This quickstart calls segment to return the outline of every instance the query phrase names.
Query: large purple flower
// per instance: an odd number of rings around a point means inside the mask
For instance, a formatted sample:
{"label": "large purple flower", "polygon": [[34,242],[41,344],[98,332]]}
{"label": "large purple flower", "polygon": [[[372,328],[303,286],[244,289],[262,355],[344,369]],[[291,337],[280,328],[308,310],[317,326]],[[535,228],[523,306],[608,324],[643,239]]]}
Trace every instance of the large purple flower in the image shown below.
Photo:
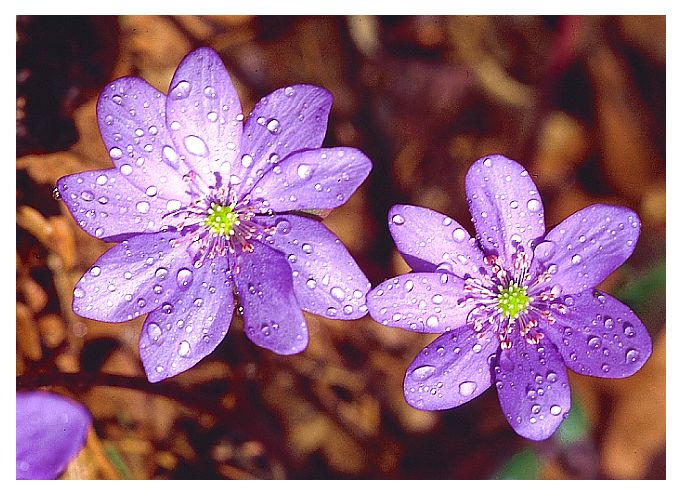
{"label": "large purple flower", "polygon": [[149,380],[155,382],[188,369],[215,349],[226,335],[236,304],[243,317],[245,333],[256,344],[283,355],[303,351],[309,340],[303,310],[335,319],[357,319],[366,314],[365,295],[371,285],[337,237],[306,211],[329,210],[344,203],[368,175],[372,165],[366,156],[354,148],[321,148],[332,98],[326,90],[305,84],[278,89],[258,102],[245,122],[238,96],[217,53],[204,47],[190,53],[180,64],[173,77],[167,97],[141,79],[129,76],[110,83],[100,96],[97,109],[102,137],[116,168],[86,172],[60,178],[57,190],[81,228],[102,240],[120,242],[101,257],[81,279],[74,290],[73,311],[82,316],[108,322],[122,322],[148,313],[140,339],[140,354]]}
{"label": "large purple flower", "polygon": [[81,449],[86,439],[88,429],[92,422],[90,414],[82,405],[56,394],[39,391],[33,392],[17,392],[16,397],[16,479],[54,479],[64,471],[70,461]]}
{"label": "large purple flower", "polygon": [[643,324],[628,307],[611,296],[593,289],[632,254],[641,227],[637,215],[627,208],[597,204],[576,212],[545,235],[543,205],[533,181],[521,165],[503,156],[493,155],[474,162],[466,177],[466,193],[477,237],[473,239],[464,228],[450,218],[428,209],[402,205],[391,208],[389,226],[397,247],[415,272],[387,280],[368,294],[370,316],[383,324],[413,331],[444,333],[421,351],[407,370],[403,389],[407,402],[418,409],[437,410],[453,408],[470,401],[495,383],[503,412],[517,433],[535,441],[548,438],[571,410],[567,370],[598,377],[626,377],[639,370],[651,353],[651,340]]}

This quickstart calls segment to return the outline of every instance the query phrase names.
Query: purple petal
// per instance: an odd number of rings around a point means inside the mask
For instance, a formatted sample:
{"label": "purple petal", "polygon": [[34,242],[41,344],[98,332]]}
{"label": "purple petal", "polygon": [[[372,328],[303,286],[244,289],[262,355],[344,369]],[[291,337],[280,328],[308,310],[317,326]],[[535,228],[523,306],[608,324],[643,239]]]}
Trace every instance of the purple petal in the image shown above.
{"label": "purple petal", "polygon": [[576,295],[565,296],[568,312],[564,315],[555,314],[557,321],[554,325],[546,325],[543,331],[556,346],[568,367],[578,373],[591,376],[615,378],[623,378],[631,375],[640,369],[652,353],[652,342],[644,325],[631,309],[610,295],[589,291]]}
{"label": "purple petal", "polygon": [[271,172],[265,174],[251,192],[254,198],[266,198],[269,208],[279,212],[307,209],[332,209],[344,203],[366,178],[371,169],[371,162],[362,152],[353,148],[322,148],[294,153],[275,166]]}
{"label": "purple petal", "polygon": [[209,48],[200,48],[188,54],[179,65],[171,82],[166,104],[167,112],[166,118],[177,151],[184,156],[192,168],[212,184],[213,176],[207,172],[219,171],[228,178],[231,171],[231,166],[237,158],[243,127],[242,122],[243,118],[240,101],[227,71],[217,53]]}
{"label": "purple petal", "polygon": [[284,254],[292,271],[295,294],[301,308],[306,311],[334,319],[359,319],[367,313],[366,302],[366,295],[370,289],[370,283],[340,240],[320,222],[312,219],[295,215],[281,215],[266,219],[266,225],[277,227],[275,233],[265,239],[265,243]]}
{"label": "purple petal", "polygon": [[114,240],[125,234],[157,232],[169,222],[163,217],[169,213],[168,205],[172,203],[160,198],[156,187],[149,187],[144,191],[133,186],[117,169],[106,169],[82,172],[60,178],[57,183],[58,190],[69,211],[82,229],[93,236],[108,241]]}
{"label": "purple petal", "polygon": [[86,272],[77,284],[74,290],[73,311],[77,314],[84,317],[107,322],[120,322],[127,321],[149,312],[171,299],[178,288],[177,277],[180,270],[192,266],[192,260],[183,246],[172,247],[172,240],[180,236],[175,232],[161,232],[152,234],[142,234],[134,236],[113,247],[99,258],[90,270]]}
{"label": "purple petal", "polygon": [[155,186],[159,197],[178,200],[185,204],[189,202],[186,185],[182,178],[189,170],[174,148],[172,139],[165,123],[165,105],[166,97],[142,79],[134,77],[125,77],[116,80],[105,87],[98,100],[97,112],[101,136],[116,168],[134,185],[142,191],[146,191],[148,187]]}
{"label": "purple petal", "polygon": [[305,349],[308,343],[308,332],[306,323],[295,295],[290,267],[283,254],[255,240],[253,252],[240,254],[236,260],[235,275],[234,279],[240,303],[243,308],[244,330],[252,342],[259,346],[269,349],[278,354],[288,355],[298,353]]}
{"label": "purple petal", "polygon": [[240,178],[239,190],[243,193],[250,191],[256,181],[273,168],[275,164],[294,152],[301,150],[319,148],[326,133],[328,116],[332,102],[332,95],[325,89],[309,85],[297,85],[277,90],[260,100],[255,106],[245,123],[241,147],[241,154],[233,173]]}
{"label": "purple petal", "polygon": [[558,351],[552,343],[546,339],[535,345],[528,344],[524,338],[514,334],[512,348],[501,351],[498,355],[494,366],[495,378],[500,404],[509,423],[517,433],[531,440],[542,440],[551,436],[561,423],[570,410],[570,391],[567,371]]}
{"label": "purple petal", "polygon": [[423,273],[413,272],[385,281],[369,293],[367,300],[369,310],[372,318],[384,325],[401,328],[415,332],[428,333],[439,333],[464,326],[470,309],[463,301],[464,280],[446,272],[436,273]]}
{"label": "purple petal", "polygon": [[404,392],[406,401],[415,408],[426,410],[438,410],[454,408],[475,398],[488,389],[492,382],[490,359],[498,349],[498,341],[494,334],[489,334],[480,340],[475,332],[468,327],[461,327],[440,336],[422,350],[407,369],[404,384]]}
{"label": "purple petal", "polygon": [[65,470],[69,462],[83,447],[92,420],[88,411],[80,404],[56,394],[38,391],[34,392],[16,392],[16,478],[30,480],[54,479]]}
{"label": "purple petal", "polygon": [[520,164],[501,155],[490,155],[475,162],[470,168],[466,177],[466,192],[469,206],[479,243],[486,254],[497,253],[507,270],[512,268],[512,257],[519,245],[523,246],[530,263],[532,254],[528,244],[545,233],[543,205],[539,194],[529,174]]}
{"label": "purple petal", "polygon": [[447,216],[429,209],[410,205],[395,205],[390,210],[388,217],[388,225],[397,248],[409,265],[416,271],[433,271],[437,269],[448,271],[462,278],[478,272],[478,267],[483,265],[483,256],[476,242],[462,226]]}
{"label": "purple petal", "polygon": [[175,375],[190,368],[212,352],[223,339],[228,331],[234,308],[234,301],[231,277],[227,257],[217,257],[198,268],[188,268],[178,271],[176,279],[180,286],[171,299],[149,314],[144,324],[139,343],[139,351],[149,382],[156,382]]}
{"label": "purple petal", "polygon": [[562,293],[569,294],[579,293],[595,287],[626,260],[634,250],[640,231],[640,220],[634,211],[624,207],[596,204],[585,208],[568,217],[546,235],[544,243],[539,244],[535,254],[545,266],[555,265],[556,271],[552,277],[552,282],[561,286]]}

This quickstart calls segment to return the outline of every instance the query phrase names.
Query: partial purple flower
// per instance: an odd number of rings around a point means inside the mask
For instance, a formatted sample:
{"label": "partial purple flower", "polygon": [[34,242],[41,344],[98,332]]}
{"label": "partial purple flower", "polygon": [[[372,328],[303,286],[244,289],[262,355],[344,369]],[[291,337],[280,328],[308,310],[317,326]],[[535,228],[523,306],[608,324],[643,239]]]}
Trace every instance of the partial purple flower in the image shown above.
{"label": "partial purple flower", "polygon": [[576,212],[545,235],[543,205],[533,181],[521,165],[503,156],[493,155],[476,161],[466,176],[466,194],[477,236],[473,239],[463,227],[450,218],[429,209],[404,205],[394,206],[389,215],[389,226],[397,247],[414,272],[385,281],[368,294],[370,316],[382,324],[417,332],[444,333],[421,351],[407,370],[403,389],[408,403],[418,409],[437,410],[453,408],[472,400],[495,383],[503,413],[518,434],[539,441],[550,436],[571,410],[567,369],[590,376],[620,378],[634,374],[651,355],[651,339],[642,322],[626,305],[593,288],[626,260],[633,251],[641,228],[638,216],[627,208],[597,204]]}
{"label": "partial purple flower", "polygon": [[116,168],[74,174],[58,180],[58,192],[79,225],[93,236],[118,244],[105,253],[81,279],[74,290],[73,310],[81,316],[108,322],[123,322],[148,313],[139,342],[140,353],[149,381],[156,382],[190,368],[214,350],[227,333],[235,306],[243,317],[245,334],[255,343],[282,355],[300,352],[308,345],[308,332],[302,310],[335,319],[358,319],[367,313],[365,298],[371,285],[339,239],[309,213],[329,210],[343,204],[364,180],[372,167],[369,159],[355,148],[322,148],[332,97],[325,89],[305,84],[279,89],[259,101],[245,120],[238,97],[218,54],[204,47],[188,54],[175,72],[167,97],[141,79],[129,76],[110,83],[101,94],[97,107],[100,132]]}
{"label": "partial purple flower", "polygon": [[92,421],[89,413],[82,405],[57,394],[39,391],[33,392],[16,392],[16,479],[54,479],[64,471],[70,461],[82,448]]}

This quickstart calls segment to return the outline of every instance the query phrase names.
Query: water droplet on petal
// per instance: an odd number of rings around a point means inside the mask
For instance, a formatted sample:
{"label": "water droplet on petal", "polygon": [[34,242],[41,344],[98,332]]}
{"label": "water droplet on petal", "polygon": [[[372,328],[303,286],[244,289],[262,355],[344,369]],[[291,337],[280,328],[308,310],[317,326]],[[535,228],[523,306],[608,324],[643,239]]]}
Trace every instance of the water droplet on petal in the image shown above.
{"label": "water droplet on petal", "polygon": [[331,295],[336,299],[340,301],[341,301],[345,298],[345,294],[344,290],[339,287],[333,287],[330,291]]}
{"label": "water droplet on petal", "polygon": [[411,280],[407,280],[404,284],[404,288],[406,292],[410,292],[414,287],[414,282]]}
{"label": "water droplet on petal", "polygon": [[160,337],[162,333],[162,330],[160,326],[155,323],[150,323],[147,327],[147,333],[152,340],[157,341]]}
{"label": "water droplet on petal", "polygon": [[425,365],[414,369],[410,374],[417,379],[422,380],[427,378],[431,376],[435,373],[436,369],[434,366],[429,365]]}
{"label": "water droplet on petal", "polygon": [[129,176],[132,172],[133,170],[130,164],[125,164],[120,167],[120,171],[122,175],[127,176]]}
{"label": "water droplet on petal", "polygon": [[536,199],[530,199],[527,203],[527,208],[529,211],[536,212],[540,210],[541,208],[541,202]]}
{"label": "water droplet on petal", "polygon": [[476,382],[468,381],[464,381],[459,384],[459,392],[462,396],[467,397],[471,396],[476,390],[477,388],[477,384]]}
{"label": "water droplet on petal", "polygon": [[183,99],[187,98],[191,91],[192,85],[187,81],[179,81],[170,91],[170,97],[176,100]]}
{"label": "water droplet on petal", "polygon": [[157,188],[154,186],[149,186],[146,190],[145,192],[147,196],[152,197],[156,196],[157,192]]}
{"label": "water droplet on petal", "polygon": [[601,340],[599,337],[595,336],[594,336],[590,338],[589,337],[588,343],[587,341],[589,347],[595,348],[599,348],[601,344]]}
{"label": "water droplet on petal", "polygon": [[460,228],[457,228],[453,230],[452,237],[455,242],[464,242],[467,237],[467,235],[464,229]]}
{"label": "water droplet on petal", "polygon": [[626,362],[629,364],[636,362],[639,358],[639,352],[635,349],[631,349],[627,351],[626,356]]}
{"label": "water droplet on petal", "polygon": [[403,225],[405,221],[403,216],[399,215],[400,214],[396,214],[392,216],[392,222],[397,225]]}
{"label": "water droplet on petal", "polygon": [[271,119],[267,122],[266,127],[268,131],[274,134],[278,133],[280,130],[280,124],[278,120],[274,119]]}
{"label": "water droplet on petal", "polygon": [[576,265],[581,263],[582,259],[581,255],[575,254],[571,259],[572,264]]}
{"label": "water droplet on petal", "polygon": [[112,159],[116,160],[121,158],[123,154],[122,150],[120,148],[116,147],[112,147],[109,151],[109,153]]}
{"label": "water droplet on petal", "polygon": [[297,173],[300,178],[304,180],[306,180],[310,178],[313,170],[311,165],[305,164],[300,164],[297,168]]}
{"label": "water droplet on petal", "polygon": [[433,315],[429,317],[428,317],[426,321],[426,325],[430,328],[437,328],[439,325],[439,321],[437,317]]}
{"label": "water droplet on petal", "polygon": [[313,251],[313,249],[311,245],[306,243],[302,245],[302,251],[307,254],[311,254]]}
{"label": "water droplet on petal", "polygon": [[559,415],[562,411],[561,407],[557,405],[553,405],[550,409],[550,413],[555,416]]}
{"label": "water droplet on petal", "polygon": [[90,272],[93,277],[96,277],[100,275],[101,273],[101,268],[98,266],[93,266],[90,271]]}
{"label": "water droplet on petal", "polygon": [[186,268],[182,268],[177,272],[176,279],[177,283],[180,288],[184,289],[188,288],[191,284],[193,280],[193,272]]}
{"label": "water droplet on petal", "polygon": [[179,345],[178,352],[179,356],[183,357],[187,357],[189,355],[190,351],[190,346],[189,342],[185,341],[181,341]]}
{"label": "water droplet on petal", "polygon": [[241,163],[243,167],[247,168],[251,166],[253,162],[253,158],[252,156],[248,154],[244,154],[241,159]]}
{"label": "water droplet on petal", "polygon": [[144,214],[148,212],[150,208],[150,204],[145,201],[141,201],[136,204],[136,208],[138,212]]}
{"label": "water droplet on petal", "polygon": [[204,140],[197,136],[193,135],[189,135],[184,138],[184,143],[186,148],[188,152],[194,155],[204,157],[208,156],[209,150],[207,145]]}

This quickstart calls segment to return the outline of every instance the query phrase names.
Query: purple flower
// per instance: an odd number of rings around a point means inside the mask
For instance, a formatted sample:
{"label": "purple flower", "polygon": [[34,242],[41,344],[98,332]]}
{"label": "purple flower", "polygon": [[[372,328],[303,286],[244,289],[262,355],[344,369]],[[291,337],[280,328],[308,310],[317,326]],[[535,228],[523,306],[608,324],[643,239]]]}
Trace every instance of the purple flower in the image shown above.
{"label": "purple flower", "polygon": [[64,471],[70,461],[80,450],[84,444],[91,421],[90,414],[82,405],[59,395],[40,391],[34,392],[17,392],[16,397],[16,479],[54,479]]}
{"label": "purple flower", "polygon": [[321,148],[332,98],[326,90],[305,84],[278,89],[258,102],[245,122],[238,96],[217,53],[203,47],[187,55],[174,74],[167,97],[139,78],[125,77],[108,84],[98,100],[97,113],[102,136],[116,169],[90,171],[60,178],[57,191],[80,226],[95,237],[119,243],[102,256],[75,286],[73,310],[81,316],[108,322],[123,322],[148,313],[140,338],[140,353],[149,381],[156,382],[190,368],[216,348],[226,335],[235,306],[243,317],[245,334],[256,344],[280,354],[300,353],[308,344],[308,332],[302,310],[336,319],[357,319],[367,314],[365,296],[371,286],[339,239],[308,212],[327,211],[344,203],[368,175],[372,165],[366,156],[354,148]]}
{"label": "purple flower", "polygon": [[596,204],[575,213],[545,234],[543,205],[532,179],[521,165],[503,156],[493,155],[474,162],[466,177],[466,193],[477,237],[472,239],[466,230],[450,218],[428,209],[403,205],[391,208],[389,226],[397,248],[415,272],[386,281],[369,293],[368,305],[371,316],[382,324],[414,331],[444,333],[421,351],[406,372],[404,387],[406,401],[415,408],[430,410],[452,409],[480,395],[494,383],[506,418],[517,433],[532,440],[543,440],[553,433],[571,409],[567,369],[590,376],[621,378],[637,372],[651,354],[651,340],[643,324],[628,307],[611,296],[593,289],[631,255],[641,227],[637,215],[627,208]]}

